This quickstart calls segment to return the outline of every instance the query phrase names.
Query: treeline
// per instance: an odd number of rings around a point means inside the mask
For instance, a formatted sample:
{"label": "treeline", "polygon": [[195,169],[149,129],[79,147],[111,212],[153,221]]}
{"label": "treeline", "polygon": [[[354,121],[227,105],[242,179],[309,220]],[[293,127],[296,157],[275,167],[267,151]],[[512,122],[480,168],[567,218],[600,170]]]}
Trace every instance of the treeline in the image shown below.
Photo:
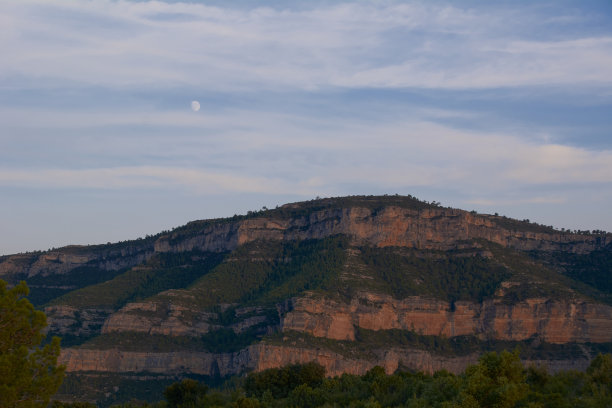
{"label": "treeline", "polygon": [[[591,363],[586,372],[568,371],[551,374],[544,368],[524,367],[517,351],[513,352],[485,353],[476,365],[468,367],[464,373],[457,376],[444,370],[431,374],[400,371],[388,376],[382,367],[375,367],[362,376],[346,374],[332,378],[326,378],[324,368],[314,363],[295,365],[250,374],[232,387],[227,387],[223,390],[210,390],[207,386],[192,379],[186,379],[170,386],[164,391],[165,400],[153,404],[135,401],[112,407],[117,408],[195,408],[218,407],[253,408],[301,407],[305,408],[328,407],[374,408],[379,407],[499,408],[567,408],[571,407],[598,408],[612,407],[612,359],[610,355],[598,355]],[[94,404],[82,403],[65,404],[55,401],[53,408],[95,408]]]}

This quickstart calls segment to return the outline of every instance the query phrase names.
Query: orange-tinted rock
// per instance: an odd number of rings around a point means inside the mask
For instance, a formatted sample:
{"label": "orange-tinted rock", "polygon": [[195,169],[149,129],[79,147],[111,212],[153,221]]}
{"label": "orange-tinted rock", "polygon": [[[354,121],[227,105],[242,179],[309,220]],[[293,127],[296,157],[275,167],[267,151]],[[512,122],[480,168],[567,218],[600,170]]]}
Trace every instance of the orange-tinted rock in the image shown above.
{"label": "orange-tinted rock", "polygon": [[492,216],[473,214],[459,209],[435,208],[417,210],[388,206],[376,211],[360,207],[328,209],[316,211],[308,215],[289,219],[274,219],[273,215],[234,221],[211,222],[188,234],[172,232],[162,236],[153,243],[136,241],[119,249],[100,249],[85,247],[68,247],[41,254],[12,255],[0,258],[0,277],[21,274],[29,276],[67,273],[77,267],[85,265],[111,270],[134,266],[149,259],[155,252],[214,251],[232,250],[242,244],[256,240],[285,240],[323,238],[338,234],[346,234],[357,242],[377,246],[396,246],[444,250],[456,248],[463,240],[484,239],[504,246],[525,250],[561,250],[579,253],[586,253],[605,246],[612,241],[612,234],[599,236],[562,233],[543,233],[505,229],[496,224]]}
{"label": "orange-tinted rock", "polygon": [[[257,371],[299,363],[316,362],[325,367],[327,376],[336,376],[345,373],[361,375],[377,365],[382,366],[389,375],[400,367],[431,373],[444,369],[454,373],[461,373],[468,365],[476,363],[478,356],[474,354],[457,357],[446,357],[433,354],[427,351],[407,348],[392,348],[384,350],[373,350],[373,357],[347,357],[325,349],[303,348],[291,346],[258,344],[234,353],[179,352],[161,353],[130,352],[113,349],[107,350],[92,350],[80,348],[71,348],[62,350],[59,362],[65,365],[68,372],[88,371],[122,373],[136,373],[141,372],[171,374],[183,374],[187,373],[212,376],[219,375],[223,376],[241,373],[245,371]],[[554,372],[563,369],[586,369],[590,360],[582,359],[547,361],[525,361],[526,364],[542,365],[547,364],[549,369]]]}
{"label": "orange-tinted rock", "polygon": [[536,336],[544,341],[552,343],[583,342],[612,342],[612,306],[582,302],[567,302],[542,299],[531,299],[511,305],[492,300],[479,304],[467,302],[456,302],[454,311],[447,302],[419,297],[411,297],[400,300],[394,299],[390,296],[369,293],[353,300],[348,304],[325,298],[296,298],[292,309],[282,319],[282,330],[294,330],[337,340],[354,340],[356,327],[372,330],[405,329],[426,335],[443,335],[447,337],[475,334],[499,340],[524,340]]}

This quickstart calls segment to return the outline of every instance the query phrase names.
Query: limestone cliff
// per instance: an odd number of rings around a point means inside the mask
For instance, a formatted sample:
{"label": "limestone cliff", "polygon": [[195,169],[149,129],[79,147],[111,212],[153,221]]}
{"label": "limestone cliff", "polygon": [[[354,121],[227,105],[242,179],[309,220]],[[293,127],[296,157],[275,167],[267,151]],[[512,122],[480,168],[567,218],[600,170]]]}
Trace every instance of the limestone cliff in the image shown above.
{"label": "limestone cliff", "polygon": [[160,237],[155,244],[155,251],[186,251],[196,249],[208,251],[230,250],[242,244],[256,240],[285,240],[318,239],[337,234],[345,234],[360,242],[376,246],[394,246],[446,250],[456,248],[461,242],[476,239],[484,239],[498,244],[523,250],[567,250],[579,253],[588,252],[606,245],[612,241],[610,235],[598,236],[554,232],[546,233],[501,228],[494,220],[498,217],[473,214],[462,210],[439,208],[419,210],[390,206],[377,210],[359,207],[333,209],[316,211],[306,216],[287,219],[277,219],[265,216],[230,223],[209,225],[196,235],[185,237],[181,232],[173,233]]}
{"label": "limestone cliff", "polygon": [[[217,354],[202,352],[175,352],[161,353],[131,352],[114,349],[104,350],[93,350],[80,348],[63,350],[59,361],[66,366],[68,372],[153,373],[166,374],[195,374],[213,376],[224,376],[242,373],[246,371],[257,371],[289,365],[314,361],[326,368],[327,375],[334,376],[346,373],[362,375],[376,365],[382,366],[389,375],[401,367],[405,367],[430,373],[444,369],[454,373],[460,373],[469,365],[477,362],[478,354],[455,357],[445,357],[423,350],[404,348],[392,348],[372,351],[373,358],[350,357],[327,350],[304,347],[258,344],[246,348],[238,352]],[[551,371],[571,369],[585,369],[591,361],[586,358],[548,361],[550,360],[524,360],[528,364],[540,365],[546,364]]]}
{"label": "limestone cliff", "polygon": [[329,299],[304,297],[295,299],[292,310],[282,319],[282,330],[292,330],[337,340],[355,340],[355,327],[373,330],[402,329],[415,331],[419,334],[451,337],[474,334],[488,339],[519,341],[536,336],[549,343],[589,342],[600,343],[612,342],[612,306],[584,302],[575,302],[546,299],[529,299],[513,304],[507,304],[495,299],[477,303],[457,301],[452,309],[448,302],[420,297],[414,297],[398,300],[386,295],[365,293],[348,303],[342,303]]}
{"label": "limestone cliff", "polygon": [[522,250],[561,250],[584,254],[612,243],[612,234],[599,235],[562,233],[557,231],[541,232],[533,231],[532,224],[525,223],[507,227],[500,226],[501,217],[475,214],[457,209],[440,208],[412,209],[389,205],[376,210],[358,206],[345,208],[334,207],[291,218],[280,218],[272,211],[248,219],[211,221],[203,222],[201,227],[196,225],[186,230],[180,229],[145,240],[97,247],[68,247],[39,254],[12,255],[0,258],[0,277],[45,275],[66,273],[80,266],[89,265],[105,270],[115,270],[136,265],[151,257],[155,252],[216,251],[227,251],[254,240],[285,240],[318,239],[338,234],[348,235],[358,242],[376,246],[400,246],[417,248],[446,250],[455,248],[464,241],[479,239]]}

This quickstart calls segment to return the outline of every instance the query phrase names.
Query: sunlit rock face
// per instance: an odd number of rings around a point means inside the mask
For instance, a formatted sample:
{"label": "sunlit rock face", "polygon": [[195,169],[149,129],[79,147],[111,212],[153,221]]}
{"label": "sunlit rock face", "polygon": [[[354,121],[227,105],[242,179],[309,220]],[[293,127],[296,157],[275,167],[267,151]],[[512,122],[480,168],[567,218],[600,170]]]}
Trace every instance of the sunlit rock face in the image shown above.
{"label": "sunlit rock face", "polygon": [[105,270],[116,270],[137,265],[147,260],[156,252],[184,252],[196,249],[203,251],[225,251],[232,250],[245,243],[257,240],[291,240],[318,239],[339,234],[349,235],[355,242],[381,247],[390,246],[445,250],[453,249],[470,240],[483,239],[503,246],[524,250],[565,251],[576,253],[587,253],[612,243],[612,234],[600,236],[562,233],[558,232],[537,232],[503,228],[495,222],[499,217],[474,214],[459,209],[434,208],[417,210],[391,206],[375,210],[361,207],[335,208],[317,211],[292,218],[276,218],[274,213],[238,221],[211,222],[187,234],[180,231],[162,234],[154,239],[134,241],[124,245],[118,245],[83,247],[73,246],[38,254],[20,254],[0,258],[0,277],[63,274],[85,265],[93,266]]}
{"label": "sunlit rock face", "polygon": [[535,336],[548,343],[590,342],[601,343],[612,342],[612,306],[584,302],[576,303],[540,298],[529,299],[513,304],[506,304],[493,300],[480,303],[456,302],[452,311],[450,303],[432,299],[413,297],[400,300],[376,294],[364,293],[349,303],[340,303],[327,299],[299,298],[294,303],[294,309],[281,320],[283,329],[309,333],[314,336],[340,340],[355,340],[355,329],[359,327],[370,330],[385,330],[394,329],[413,330],[420,334],[448,337],[474,335],[499,340],[526,340]]}

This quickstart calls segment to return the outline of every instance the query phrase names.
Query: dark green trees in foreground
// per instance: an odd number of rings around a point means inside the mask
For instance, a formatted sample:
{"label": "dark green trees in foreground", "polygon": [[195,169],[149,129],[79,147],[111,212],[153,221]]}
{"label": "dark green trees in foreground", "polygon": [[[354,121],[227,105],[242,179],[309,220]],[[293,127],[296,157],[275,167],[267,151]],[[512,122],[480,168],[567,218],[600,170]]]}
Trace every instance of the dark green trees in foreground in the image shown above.
{"label": "dark green trees in foreground", "polygon": [[0,280],[0,408],[28,408],[47,407],[50,398],[58,389],[63,379],[64,368],[56,365],[60,350],[60,340],[56,337],[48,344],[41,348],[41,343],[45,336],[42,331],[46,326],[46,317],[43,312],[35,310],[33,306],[25,297],[29,293],[26,284],[22,282],[9,290],[6,282]]}

